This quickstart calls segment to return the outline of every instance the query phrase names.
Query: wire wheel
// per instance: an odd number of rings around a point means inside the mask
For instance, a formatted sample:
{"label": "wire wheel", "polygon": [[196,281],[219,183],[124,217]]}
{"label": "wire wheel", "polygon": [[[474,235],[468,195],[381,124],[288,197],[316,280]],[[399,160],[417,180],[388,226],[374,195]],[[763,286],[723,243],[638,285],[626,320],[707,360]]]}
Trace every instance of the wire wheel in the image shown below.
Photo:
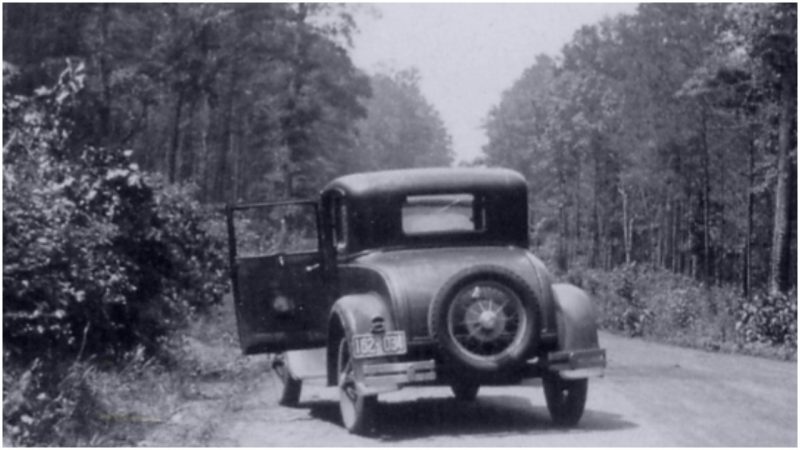
{"label": "wire wheel", "polygon": [[368,396],[360,395],[357,389],[353,366],[346,337],[342,337],[339,343],[337,363],[337,368],[339,376],[338,381],[340,404],[340,411],[343,424],[348,431],[355,434],[367,434],[372,431],[377,405],[377,395]]}
{"label": "wire wheel", "polygon": [[518,345],[523,338],[528,318],[522,302],[516,293],[502,284],[492,281],[479,281],[468,284],[458,291],[450,304],[447,315],[448,331],[450,337],[459,349],[474,358],[480,359],[487,358],[491,359],[501,356],[511,348]]}
{"label": "wire wheel", "polygon": [[537,298],[529,283],[518,274],[506,268],[493,265],[478,265],[469,267],[455,274],[440,288],[431,305],[428,318],[431,335],[437,342],[447,365],[459,375],[459,371],[466,370],[470,376],[495,374],[499,371],[513,371],[519,368],[537,348],[540,324]]}

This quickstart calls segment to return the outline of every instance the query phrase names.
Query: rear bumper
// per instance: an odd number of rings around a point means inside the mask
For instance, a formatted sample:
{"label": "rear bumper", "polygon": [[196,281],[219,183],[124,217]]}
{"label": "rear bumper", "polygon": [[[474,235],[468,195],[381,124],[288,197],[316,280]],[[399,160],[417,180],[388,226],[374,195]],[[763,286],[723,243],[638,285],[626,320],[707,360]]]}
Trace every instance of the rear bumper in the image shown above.
{"label": "rear bumper", "polygon": [[389,391],[398,389],[401,385],[415,383],[431,382],[436,380],[436,369],[435,360],[431,360],[404,362],[380,363],[365,363],[361,369],[362,375],[359,387],[363,394],[369,394]]}
{"label": "rear bumper", "polygon": [[[360,369],[361,377],[357,385],[362,395],[374,394],[396,390],[402,386],[409,384],[428,383],[437,381],[436,364],[432,358],[428,360],[403,362],[373,362],[365,361]],[[523,377],[541,377],[544,371],[551,371],[558,372],[563,378],[574,379],[602,376],[606,365],[606,351],[602,349],[585,349],[557,351],[548,353],[544,363],[539,359],[533,361],[528,365],[527,376]]]}
{"label": "rear bumper", "polygon": [[606,358],[606,351],[603,349],[586,349],[582,350],[567,350],[552,352],[548,353],[546,364],[548,369],[552,371],[557,371],[562,377],[570,379],[581,378],[585,378],[595,376],[602,376],[607,363]]}

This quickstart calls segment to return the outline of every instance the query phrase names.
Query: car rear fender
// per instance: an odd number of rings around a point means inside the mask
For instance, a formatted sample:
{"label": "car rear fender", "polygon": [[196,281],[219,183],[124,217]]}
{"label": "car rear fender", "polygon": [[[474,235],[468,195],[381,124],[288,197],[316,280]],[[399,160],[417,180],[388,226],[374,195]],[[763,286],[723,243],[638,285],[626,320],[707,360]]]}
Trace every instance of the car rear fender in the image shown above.
{"label": "car rear fender", "polygon": [[556,316],[559,350],[575,350],[599,348],[595,308],[588,294],[576,286],[568,284],[553,284],[551,288],[556,305]]}
{"label": "car rear fender", "polygon": [[394,319],[387,303],[380,295],[374,292],[368,293],[347,295],[338,299],[332,307],[328,330],[328,385],[334,385],[336,381],[336,368],[338,349],[338,343],[343,335],[349,339],[355,334],[378,332],[381,327],[384,331],[392,331],[396,330]]}

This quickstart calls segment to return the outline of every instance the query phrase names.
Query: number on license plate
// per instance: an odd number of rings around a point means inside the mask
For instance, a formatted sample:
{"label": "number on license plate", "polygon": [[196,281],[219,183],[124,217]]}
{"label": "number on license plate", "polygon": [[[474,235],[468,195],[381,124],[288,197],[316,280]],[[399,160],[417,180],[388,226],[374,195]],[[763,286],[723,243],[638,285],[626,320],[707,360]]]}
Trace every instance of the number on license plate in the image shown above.
{"label": "number on license plate", "polygon": [[405,354],[407,352],[405,332],[401,331],[394,331],[378,335],[366,334],[354,335],[352,344],[353,359]]}

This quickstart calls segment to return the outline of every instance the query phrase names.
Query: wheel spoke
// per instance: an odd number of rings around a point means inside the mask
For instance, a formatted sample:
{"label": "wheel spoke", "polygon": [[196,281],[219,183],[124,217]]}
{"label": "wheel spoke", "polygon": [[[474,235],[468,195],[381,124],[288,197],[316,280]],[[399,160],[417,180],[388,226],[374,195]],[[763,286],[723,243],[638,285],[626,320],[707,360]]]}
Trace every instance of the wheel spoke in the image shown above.
{"label": "wheel spoke", "polygon": [[448,331],[455,344],[475,357],[492,358],[500,355],[509,350],[525,327],[526,315],[523,304],[516,293],[501,284],[492,281],[467,286],[457,294],[448,312]]}

